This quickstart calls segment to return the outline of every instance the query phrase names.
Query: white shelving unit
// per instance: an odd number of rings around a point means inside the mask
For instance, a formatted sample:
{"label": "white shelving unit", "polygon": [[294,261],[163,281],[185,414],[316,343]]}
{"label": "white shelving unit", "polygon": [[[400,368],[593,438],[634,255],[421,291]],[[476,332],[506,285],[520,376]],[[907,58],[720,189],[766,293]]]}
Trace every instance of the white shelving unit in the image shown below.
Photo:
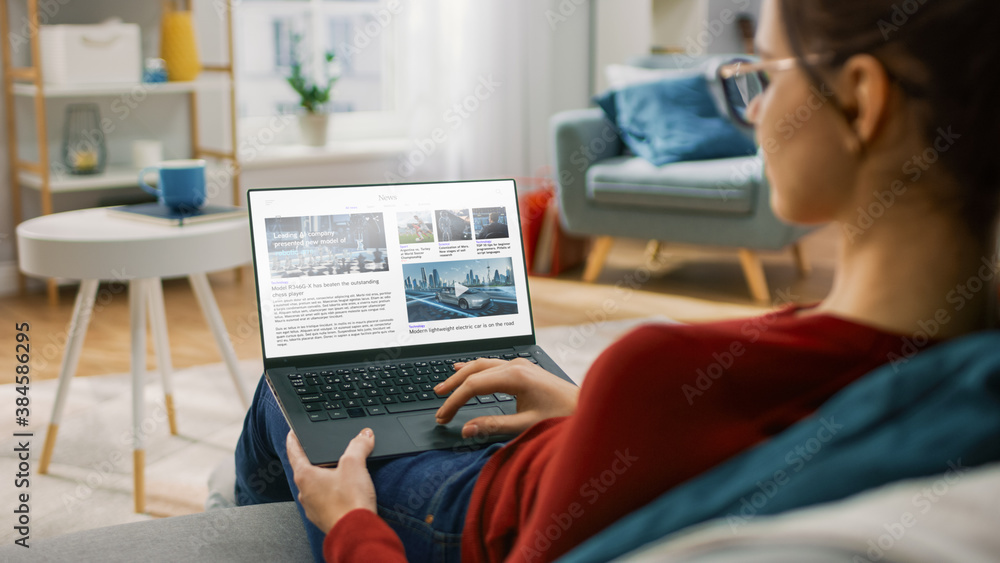
{"label": "white shelving unit", "polygon": [[[197,80],[185,82],[119,84],[98,84],[59,86],[45,84],[41,67],[41,47],[38,33],[30,34],[30,66],[15,66],[10,39],[17,31],[12,27],[8,3],[12,0],[0,0],[0,34],[7,126],[6,137],[10,167],[11,205],[15,225],[23,220],[22,189],[39,191],[42,215],[52,214],[54,194],[137,186],[138,169],[120,164],[109,164],[102,173],[91,175],[68,175],[57,172],[49,145],[47,106],[52,102],[84,98],[112,99],[120,97],[183,96],[187,98],[186,115],[177,116],[189,123],[191,157],[230,162],[231,166],[234,204],[239,204],[239,164],[236,157],[236,99],[233,60],[233,4],[239,0],[219,0],[212,5],[224,8],[227,62],[220,65],[203,65],[203,72]],[[198,94],[212,91],[228,93],[230,150],[204,147],[199,138]],[[18,121],[30,118],[30,114],[14,111],[17,98],[33,101],[34,138],[31,142],[19,143]],[[27,22],[31,29],[37,29],[40,22],[39,0],[19,0],[26,4]],[[37,157],[33,160],[23,159],[18,148],[24,145],[36,145]],[[50,303],[58,303],[57,285],[50,279],[48,286]],[[155,6],[159,0],[138,0]],[[21,291],[26,290],[23,275],[20,280]],[[117,0],[124,5],[133,0]]]}
{"label": "white shelving unit", "polygon": [[[60,174],[50,171],[48,182],[48,190],[52,193],[59,193],[114,188],[136,187],[139,170],[134,168],[124,166],[108,165],[102,173],[89,175]],[[20,170],[18,177],[21,186],[41,191],[45,186],[41,175],[32,171]]]}
{"label": "white shelving unit", "polygon": [[[60,85],[44,85],[44,94],[45,98],[73,98],[93,96],[115,96],[128,95],[140,92],[144,95],[161,95],[190,93],[214,89],[223,90],[229,87],[229,80],[216,80],[200,79],[195,81],[185,82],[103,84],[93,84],[66,86]],[[29,97],[36,97],[39,88],[33,83],[15,83],[12,88],[14,96]]]}

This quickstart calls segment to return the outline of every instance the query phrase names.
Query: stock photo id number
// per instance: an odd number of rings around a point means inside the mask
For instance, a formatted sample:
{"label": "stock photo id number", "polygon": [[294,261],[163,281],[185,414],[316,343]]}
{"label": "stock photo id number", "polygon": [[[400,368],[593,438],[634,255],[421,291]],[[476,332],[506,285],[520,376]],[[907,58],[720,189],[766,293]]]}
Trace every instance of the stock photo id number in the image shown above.
{"label": "stock photo id number", "polygon": [[14,419],[18,429],[14,431],[14,451],[17,461],[13,482],[15,488],[14,529],[16,533],[14,543],[25,548],[29,547],[28,541],[30,533],[30,457],[32,432],[26,430],[29,425],[30,414],[30,326],[27,322],[15,323],[15,340],[11,345],[15,358],[14,377],[15,382]]}

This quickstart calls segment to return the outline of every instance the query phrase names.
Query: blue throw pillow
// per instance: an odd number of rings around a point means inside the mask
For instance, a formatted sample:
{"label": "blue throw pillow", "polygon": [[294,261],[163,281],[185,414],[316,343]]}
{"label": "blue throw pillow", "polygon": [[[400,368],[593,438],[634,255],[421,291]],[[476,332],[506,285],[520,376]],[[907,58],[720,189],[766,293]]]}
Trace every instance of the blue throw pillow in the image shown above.
{"label": "blue throw pillow", "polygon": [[617,112],[616,105],[617,91],[613,90],[609,90],[601,94],[594,96],[593,101],[603,110],[609,121],[617,125]]}
{"label": "blue throw pillow", "polygon": [[[629,86],[615,92],[597,97],[595,101],[617,125],[624,142],[633,152],[657,166],[679,161],[700,160],[751,155],[756,153],[755,144],[725,117],[719,114],[712,97],[706,77],[700,73]],[[609,111],[612,97],[614,111]]]}

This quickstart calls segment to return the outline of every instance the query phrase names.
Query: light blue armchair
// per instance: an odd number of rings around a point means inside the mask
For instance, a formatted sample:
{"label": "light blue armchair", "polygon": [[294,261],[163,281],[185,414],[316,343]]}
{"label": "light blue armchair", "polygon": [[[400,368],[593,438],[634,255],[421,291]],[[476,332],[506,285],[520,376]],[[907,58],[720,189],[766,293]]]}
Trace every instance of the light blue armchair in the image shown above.
{"label": "light blue armchair", "polygon": [[[809,229],[787,225],[776,218],[770,208],[768,183],[764,176],[761,156],[754,156],[673,163],[658,167],[641,158],[627,154],[615,124],[607,119],[600,108],[560,112],[551,121],[554,160],[562,226],[571,233],[596,237],[588,258],[584,274],[584,281],[594,281],[600,273],[616,236],[650,240],[652,253],[658,252],[660,241],[738,248],[742,265],[752,296],[761,303],[769,300],[769,291],[757,250],[780,250],[791,246],[800,274],[806,274],[807,265],[797,242]],[[647,68],[689,68],[699,64],[713,76],[723,58],[701,59],[668,55],[644,57],[632,63]],[[721,84],[712,79],[710,88],[720,113],[736,123],[725,104]]]}

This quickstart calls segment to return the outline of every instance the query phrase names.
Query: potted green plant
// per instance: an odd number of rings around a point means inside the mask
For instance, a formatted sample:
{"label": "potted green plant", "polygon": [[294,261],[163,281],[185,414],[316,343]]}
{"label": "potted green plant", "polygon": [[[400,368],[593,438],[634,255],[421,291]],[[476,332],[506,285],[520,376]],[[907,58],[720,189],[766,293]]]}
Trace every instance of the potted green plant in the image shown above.
{"label": "potted green plant", "polygon": [[291,56],[291,74],[285,79],[300,97],[300,104],[306,111],[298,117],[303,140],[309,146],[325,146],[327,141],[327,132],[330,115],[325,105],[330,101],[332,89],[339,77],[335,52],[329,51],[324,54],[324,67],[318,75],[309,75],[304,70],[305,65],[301,52],[302,35],[297,33],[292,35]]}

